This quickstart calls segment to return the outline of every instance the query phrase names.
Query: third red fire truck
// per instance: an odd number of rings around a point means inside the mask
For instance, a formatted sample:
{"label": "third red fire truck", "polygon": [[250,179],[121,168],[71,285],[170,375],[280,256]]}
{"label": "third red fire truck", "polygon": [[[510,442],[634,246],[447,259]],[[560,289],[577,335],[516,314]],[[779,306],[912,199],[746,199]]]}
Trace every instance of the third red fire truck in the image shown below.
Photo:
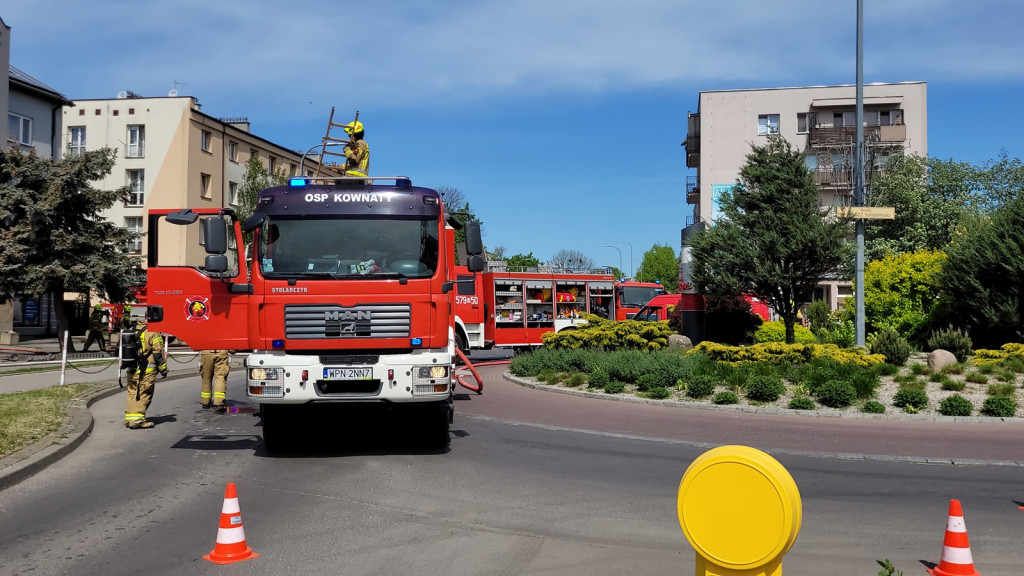
{"label": "third red fire truck", "polygon": [[617,308],[614,277],[610,274],[579,272],[555,272],[538,269],[522,272],[510,271],[490,262],[487,269],[474,277],[466,268],[456,268],[458,279],[455,298],[456,324],[455,328],[457,344],[463,350],[505,347],[523,349],[542,345],[541,334],[577,328],[586,321],[580,316],[585,312],[616,320]]}

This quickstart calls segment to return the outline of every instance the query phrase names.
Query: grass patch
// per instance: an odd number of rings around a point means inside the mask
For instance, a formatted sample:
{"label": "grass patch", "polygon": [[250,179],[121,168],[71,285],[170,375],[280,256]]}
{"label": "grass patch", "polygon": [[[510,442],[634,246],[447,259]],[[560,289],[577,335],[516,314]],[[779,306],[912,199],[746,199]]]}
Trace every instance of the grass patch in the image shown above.
{"label": "grass patch", "polygon": [[75,384],[0,395],[0,457],[10,454],[32,443],[57,430],[63,422],[67,413],[67,408],[75,397],[90,386],[86,384]]}

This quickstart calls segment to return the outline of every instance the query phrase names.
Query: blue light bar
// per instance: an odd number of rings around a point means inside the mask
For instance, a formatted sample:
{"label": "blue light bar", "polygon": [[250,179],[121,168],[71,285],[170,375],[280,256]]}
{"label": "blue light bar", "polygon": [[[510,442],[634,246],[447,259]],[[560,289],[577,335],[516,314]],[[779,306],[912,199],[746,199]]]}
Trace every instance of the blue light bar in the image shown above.
{"label": "blue light bar", "polygon": [[421,346],[422,344],[422,338],[416,337],[410,339],[410,344],[413,346]]}
{"label": "blue light bar", "polygon": [[299,177],[294,177],[289,179],[289,185],[293,187],[299,187],[307,185],[307,179]]}
{"label": "blue light bar", "polygon": [[272,347],[275,348],[283,348],[285,341],[280,339],[278,339],[272,341]]}

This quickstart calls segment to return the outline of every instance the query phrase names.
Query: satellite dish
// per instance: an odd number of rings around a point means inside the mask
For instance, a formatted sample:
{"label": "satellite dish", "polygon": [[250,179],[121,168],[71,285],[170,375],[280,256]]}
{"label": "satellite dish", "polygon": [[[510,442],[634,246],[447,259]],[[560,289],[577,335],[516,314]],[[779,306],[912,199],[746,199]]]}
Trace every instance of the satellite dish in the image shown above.
{"label": "satellite dish", "polygon": [[177,97],[178,95],[178,91],[175,89],[171,89],[168,93],[168,97]]}
{"label": "satellite dish", "polygon": [[120,99],[125,99],[129,96],[128,95],[127,91],[121,91],[117,93],[117,98]]}

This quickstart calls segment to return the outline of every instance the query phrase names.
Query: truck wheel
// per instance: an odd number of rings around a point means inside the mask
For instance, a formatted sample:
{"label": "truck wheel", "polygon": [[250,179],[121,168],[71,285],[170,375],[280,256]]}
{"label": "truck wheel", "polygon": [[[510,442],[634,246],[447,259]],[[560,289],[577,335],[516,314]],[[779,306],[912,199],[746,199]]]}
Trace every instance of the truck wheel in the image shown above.
{"label": "truck wheel", "polygon": [[440,450],[446,449],[449,445],[450,441],[450,422],[454,411],[450,408],[445,410],[430,410],[426,412],[424,424],[427,432],[424,436],[426,447],[431,449]]}
{"label": "truck wheel", "polygon": [[268,452],[277,453],[285,451],[290,442],[290,431],[291,427],[290,416],[285,406],[279,405],[261,404],[262,434],[265,448]]}
{"label": "truck wheel", "polygon": [[[460,350],[468,357],[470,353],[469,346],[466,338],[460,333],[456,333],[456,344],[459,350]],[[457,363],[461,362],[461,359],[457,359]]]}

